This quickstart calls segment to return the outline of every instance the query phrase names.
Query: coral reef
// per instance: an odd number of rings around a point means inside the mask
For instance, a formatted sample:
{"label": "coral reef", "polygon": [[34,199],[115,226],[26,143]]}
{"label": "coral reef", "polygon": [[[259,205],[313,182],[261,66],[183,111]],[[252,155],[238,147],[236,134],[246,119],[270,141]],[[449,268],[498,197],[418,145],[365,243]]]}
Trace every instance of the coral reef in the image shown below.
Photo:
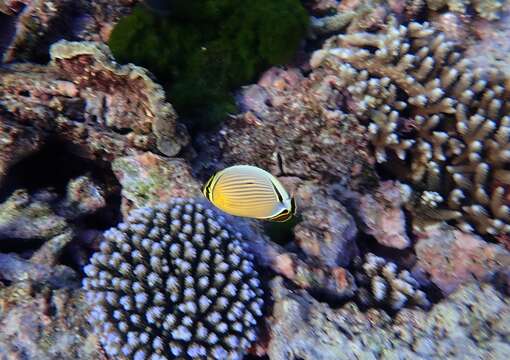
{"label": "coral reef", "polygon": [[51,136],[72,144],[70,148],[83,157],[108,161],[119,155],[134,154],[139,150],[153,150],[170,156],[178,153],[187,140],[186,131],[176,124],[176,115],[171,105],[165,101],[163,89],[151,79],[146,70],[132,65],[120,66],[114,62],[107,47],[98,43],[60,41],[51,47],[51,63],[46,66],[23,64],[6,66],[0,69],[0,115],[3,121],[1,135],[13,155],[1,155],[0,174],[4,174],[10,165],[37,148],[46,139]]}
{"label": "coral reef", "polygon": [[355,268],[354,275],[359,287],[357,297],[361,304],[368,307],[378,306],[387,307],[392,310],[399,310],[406,306],[418,306],[426,309],[431,305],[424,292],[419,289],[419,284],[407,270],[399,270],[396,264],[386,260],[371,253],[368,253],[363,260],[359,257],[355,259],[354,264]]}
{"label": "coral reef", "polygon": [[[263,0],[242,3],[236,0],[0,0],[0,115],[0,359],[133,360],[268,358],[272,360],[413,359],[507,359],[510,349],[510,64],[508,60],[510,4],[507,0]],[[200,183],[220,168],[241,163],[259,166],[273,173],[296,200],[298,212],[294,220],[281,224],[231,217],[201,200]],[[282,64],[265,71],[256,84],[240,87],[274,64]],[[191,124],[192,143],[182,123]],[[180,124],[171,103],[176,105],[182,120]],[[210,126],[224,120],[217,129]]]}
{"label": "coral reef", "polygon": [[415,190],[416,206],[429,217],[444,220],[454,220],[463,231],[477,231],[481,234],[499,235],[510,232],[510,211],[505,199],[509,185],[508,162],[508,138],[510,123],[509,81],[503,74],[496,71],[487,72],[472,68],[469,61],[462,56],[462,51],[426,23],[422,24],[412,22],[406,27],[390,23],[385,33],[358,33],[336,36],[328,40],[323,49],[315,52],[311,60],[312,67],[326,69],[335,74],[336,87],[342,90],[347,98],[347,108],[355,114],[359,120],[367,125],[378,162],[384,163],[390,158],[389,167],[399,178],[412,184]]}
{"label": "coral reef", "polygon": [[176,357],[222,359],[239,359],[257,336],[257,320],[262,314],[263,292],[259,276],[254,267],[253,257],[243,249],[242,235],[234,230],[218,213],[192,200],[185,200],[177,198],[167,203],[162,203],[153,208],[145,207],[133,210],[124,222],[106,232],[104,241],[85,269],[84,287],[88,290],[88,297],[95,305],[91,320],[98,332],[107,354],[118,359],[172,359]]}
{"label": "coral reef", "polygon": [[[309,190],[301,188],[297,194],[299,197],[301,206],[300,213],[301,218],[299,222],[294,228],[294,243],[305,256],[324,267],[347,266],[355,255],[359,254],[356,242],[356,237],[358,233],[355,221],[346,208],[339,202],[331,198],[325,194],[321,194],[320,189],[310,186]],[[307,199],[304,198],[308,195]]]}
{"label": "coral reef", "polygon": [[149,69],[165,84],[170,100],[180,115],[188,120],[188,124],[204,128],[223,120],[226,115],[236,111],[230,90],[249,81],[259,72],[269,66],[286,62],[293,56],[306,29],[308,20],[305,11],[298,0],[260,0],[256,2],[241,2],[230,0],[204,0],[193,3],[181,0],[172,1],[169,17],[162,17],[142,7],[136,8],[131,15],[122,19],[112,32],[109,44],[116,58],[124,62],[132,62]]}
{"label": "coral reef", "polygon": [[465,284],[448,298],[435,305],[430,312],[426,313],[419,309],[403,309],[394,318],[390,318],[384,311],[371,309],[365,313],[360,311],[354,303],[349,303],[338,309],[331,309],[327,304],[318,302],[305,292],[286,289],[280,277],[271,283],[275,302],[273,316],[269,321],[270,340],[267,346],[267,354],[271,360],[284,360],[296,358],[307,360],[346,360],[355,358],[372,359],[470,359],[505,359],[510,349],[509,343],[510,339],[510,301],[489,284]]}

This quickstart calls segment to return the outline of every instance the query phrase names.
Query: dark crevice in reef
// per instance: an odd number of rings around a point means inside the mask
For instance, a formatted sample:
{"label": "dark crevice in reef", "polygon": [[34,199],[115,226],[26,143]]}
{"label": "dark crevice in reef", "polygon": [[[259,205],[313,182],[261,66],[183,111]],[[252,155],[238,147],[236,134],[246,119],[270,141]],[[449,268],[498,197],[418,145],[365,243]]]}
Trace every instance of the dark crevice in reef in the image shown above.
{"label": "dark crevice in reef", "polygon": [[116,180],[107,163],[94,162],[74,155],[70,144],[67,144],[56,140],[50,141],[39,151],[23,160],[11,167],[0,189],[0,202],[4,201],[15,189],[25,189],[30,193],[40,190],[50,188],[59,195],[65,194],[66,187],[70,180],[83,175],[89,175],[92,179],[97,179],[100,184],[115,185]]}
{"label": "dark crevice in reef", "polygon": [[25,252],[30,249],[34,250],[38,248],[43,245],[46,239],[29,239],[9,238],[5,238],[0,240],[0,253],[10,253],[14,252],[17,253],[21,253]]}
{"label": "dark crevice in reef", "polygon": [[280,245],[284,246],[290,244],[294,242],[294,235],[293,228],[302,220],[301,215],[297,214],[293,218],[285,222],[274,222],[266,221],[263,223],[263,227],[266,234],[270,237],[272,241]]}
{"label": "dark crevice in reef", "polygon": [[308,294],[312,297],[318,302],[327,304],[331,309],[340,309],[346,304],[354,300],[354,298],[346,296],[347,297],[341,298],[337,295],[339,294],[333,293],[323,288],[312,288],[308,290]]}
{"label": "dark crevice in reef", "polygon": [[[121,219],[120,208],[121,204],[120,185],[117,181],[111,169],[109,164],[85,159],[73,154],[71,145],[54,140],[49,142],[41,150],[12,166],[0,188],[0,203],[5,201],[15,190],[26,189],[28,193],[32,195],[44,190],[48,190],[57,197],[45,200],[57,215],[68,217],[61,210],[59,206],[66,197],[66,190],[70,181],[81,176],[87,176],[103,190],[106,206],[90,214],[85,214],[67,219],[67,223],[79,233],[90,230],[100,232],[117,224]],[[44,241],[36,239],[25,240],[13,239],[3,239],[1,252],[18,252],[28,248],[33,249],[38,248]]]}
{"label": "dark crevice in reef", "polygon": [[12,40],[15,32],[15,23],[16,19],[15,17],[0,13],[0,63],[3,56],[4,51],[5,51]]}
{"label": "dark crevice in reef", "polygon": [[74,25],[78,23],[78,20],[83,12],[83,8],[74,1],[69,1],[61,5],[63,7],[58,11],[62,14],[50,20],[47,26],[52,31],[46,31],[42,37],[35,36],[34,39],[30,40],[25,43],[18,46],[16,53],[16,60],[27,61],[41,64],[45,64],[50,60],[49,49],[52,44],[64,38],[68,40],[76,40]]}

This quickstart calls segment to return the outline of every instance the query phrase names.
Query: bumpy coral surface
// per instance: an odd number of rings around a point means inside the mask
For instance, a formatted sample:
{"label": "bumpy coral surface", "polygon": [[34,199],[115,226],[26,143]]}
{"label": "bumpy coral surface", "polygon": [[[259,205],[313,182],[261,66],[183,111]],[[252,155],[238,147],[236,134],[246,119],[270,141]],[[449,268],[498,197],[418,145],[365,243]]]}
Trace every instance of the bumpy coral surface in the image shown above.
{"label": "bumpy coral surface", "polygon": [[407,270],[399,270],[396,264],[376,255],[368,253],[363,260],[359,257],[355,261],[356,270],[355,277],[360,288],[358,291],[358,298],[364,306],[386,306],[393,310],[398,310],[406,306],[418,306],[424,308],[430,307],[430,303],[427,298],[425,293],[419,289],[419,284]]}
{"label": "bumpy coral surface", "polygon": [[242,238],[215,211],[191,200],[176,199],[168,203],[163,203],[154,208],[141,208],[133,211],[125,222],[105,233],[105,239],[85,270],[88,277],[83,281],[90,300],[96,304],[91,320],[98,332],[107,353],[117,359],[156,360],[180,358],[195,359],[240,359],[247,348],[256,338],[257,319],[262,315],[263,291],[250,254],[243,249]]}
{"label": "bumpy coral surface", "polygon": [[314,67],[323,67],[336,74],[335,86],[345,94],[348,109],[367,125],[378,162],[384,163],[390,159],[389,166],[400,178],[411,183],[416,191],[418,206],[432,218],[454,219],[462,230],[496,235],[510,232],[510,211],[506,198],[510,181],[509,165],[510,103],[510,81],[500,73],[473,69],[468,60],[462,58],[462,51],[426,23],[422,24],[413,22],[406,26],[390,25],[385,33],[359,33],[335,36],[327,41],[324,49],[315,52],[311,62]]}

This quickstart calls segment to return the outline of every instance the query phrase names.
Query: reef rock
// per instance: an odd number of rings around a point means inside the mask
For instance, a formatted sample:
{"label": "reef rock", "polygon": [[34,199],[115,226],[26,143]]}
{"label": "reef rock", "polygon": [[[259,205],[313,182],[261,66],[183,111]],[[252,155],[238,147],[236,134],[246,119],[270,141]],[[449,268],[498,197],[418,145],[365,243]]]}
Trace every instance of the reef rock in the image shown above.
{"label": "reef rock", "polygon": [[[332,79],[315,76],[308,78],[298,77],[293,73],[286,77],[280,72],[280,86],[269,86],[264,88],[268,97],[265,112],[259,109],[249,110],[239,116],[227,121],[219,133],[221,147],[223,151],[223,159],[227,164],[244,163],[256,165],[268,170],[276,176],[295,176],[303,180],[322,179],[340,179],[345,183],[351,184],[365,172],[370,172],[369,151],[364,129],[354,118],[335,110],[331,110],[339,100],[340,95],[330,84]],[[295,79],[289,82],[288,78]]]}
{"label": "reef rock", "polygon": [[398,249],[404,249],[410,246],[411,242],[407,234],[405,215],[401,207],[406,200],[398,183],[387,181],[380,184],[380,186],[373,194],[369,193],[362,196],[359,202],[359,214],[365,225],[364,231],[373,236],[382,245]]}
{"label": "reef rock", "polygon": [[56,214],[52,208],[44,198],[42,193],[32,196],[24,190],[18,190],[13,193],[4,203],[0,204],[0,239],[22,239],[26,240],[33,239],[48,239],[62,233],[68,229],[68,225],[65,218]]}
{"label": "reef rock", "polygon": [[27,61],[38,61],[47,59],[50,44],[62,38],[69,40],[107,41],[114,25],[123,16],[128,14],[137,0],[50,0],[2,0],[0,4],[0,12],[12,20],[12,37],[3,56],[4,62]]}
{"label": "reef rock", "polygon": [[348,266],[354,256],[358,255],[358,249],[355,241],[357,234],[357,228],[353,218],[341,203],[327,195],[323,194],[314,186],[302,186],[298,191],[296,195],[298,204],[304,204],[298,209],[302,220],[294,227],[294,241],[301,251],[313,260],[330,267],[341,266]]}
{"label": "reef rock", "polygon": [[276,278],[272,285],[275,303],[273,313],[268,325],[270,336],[267,353],[271,360],[284,360],[296,358],[306,360],[381,359],[404,359],[459,358],[471,360],[480,359],[505,359],[510,348],[510,301],[488,284],[472,284],[464,285],[448,298],[435,305],[429,313],[416,309],[405,309],[400,311],[394,320],[383,311],[372,309],[365,313],[360,311],[354,303],[349,303],[338,309],[332,309],[327,304],[318,302],[304,291],[288,290],[280,278]]}
{"label": "reef rock", "polygon": [[201,196],[201,185],[191,176],[191,169],[185,160],[176,158],[169,159],[148,152],[143,154],[118,158],[112,163],[112,167],[115,174],[122,187],[122,211],[126,215],[131,209],[146,206],[154,205],[161,202],[167,201],[175,197],[183,197],[190,198]]}
{"label": "reef rock", "polygon": [[86,320],[90,310],[88,303],[84,299],[83,290],[59,289],[52,289],[46,286],[37,286],[27,282],[20,282],[0,290],[0,359],[52,360],[56,359],[67,360],[107,360],[96,338]]}
{"label": "reef rock", "polygon": [[409,6],[416,8],[420,8],[424,3],[430,9],[434,11],[440,10],[446,7],[450,10],[464,14],[473,8],[480,17],[489,20],[494,20],[498,19],[500,15],[499,12],[503,7],[505,0],[461,0],[463,1],[455,0],[412,0]]}
{"label": "reef rock", "polygon": [[[19,150],[25,144],[34,140],[36,144],[51,136],[71,145],[70,150],[85,158],[109,161],[118,156],[137,153],[142,150],[152,150],[169,156],[177,154],[188,139],[186,131],[176,124],[176,115],[171,105],[165,101],[165,95],[161,86],[155,83],[145,69],[132,65],[119,66],[113,59],[107,47],[99,43],[59,41],[51,47],[51,62],[46,66],[30,64],[20,64],[5,66],[0,69],[0,105],[2,109],[2,126],[9,150],[27,156],[30,149],[36,149],[36,145]],[[19,160],[20,155],[1,155],[0,169],[3,174],[12,163]]]}
{"label": "reef rock", "polygon": [[415,247],[417,259],[417,269],[424,269],[430,276],[431,281],[435,284],[446,294],[453,292],[459,285],[475,279],[479,281],[489,280],[497,271],[510,268],[510,254],[502,245],[487,243],[477,235],[464,233],[446,225],[435,227],[429,227],[426,232],[418,233],[418,241]]}

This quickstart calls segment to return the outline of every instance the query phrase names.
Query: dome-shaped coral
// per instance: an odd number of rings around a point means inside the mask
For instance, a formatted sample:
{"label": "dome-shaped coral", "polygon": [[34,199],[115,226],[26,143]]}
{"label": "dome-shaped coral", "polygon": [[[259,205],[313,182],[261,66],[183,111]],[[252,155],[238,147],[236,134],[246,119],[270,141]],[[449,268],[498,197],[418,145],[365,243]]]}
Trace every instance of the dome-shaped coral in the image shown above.
{"label": "dome-shaped coral", "polygon": [[257,320],[262,316],[263,294],[258,274],[254,267],[253,256],[244,250],[241,234],[234,231],[219,214],[205,205],[191,200],[178,199],[150,208],[142,208],[132,211],[125,222],[105,232],[105,239],[85,270],[87,278],[83,281],[90,300],[94,303],[91,320],[108,355],[115,359],[154,360],[175,359],[239,359],[256,337]]}

